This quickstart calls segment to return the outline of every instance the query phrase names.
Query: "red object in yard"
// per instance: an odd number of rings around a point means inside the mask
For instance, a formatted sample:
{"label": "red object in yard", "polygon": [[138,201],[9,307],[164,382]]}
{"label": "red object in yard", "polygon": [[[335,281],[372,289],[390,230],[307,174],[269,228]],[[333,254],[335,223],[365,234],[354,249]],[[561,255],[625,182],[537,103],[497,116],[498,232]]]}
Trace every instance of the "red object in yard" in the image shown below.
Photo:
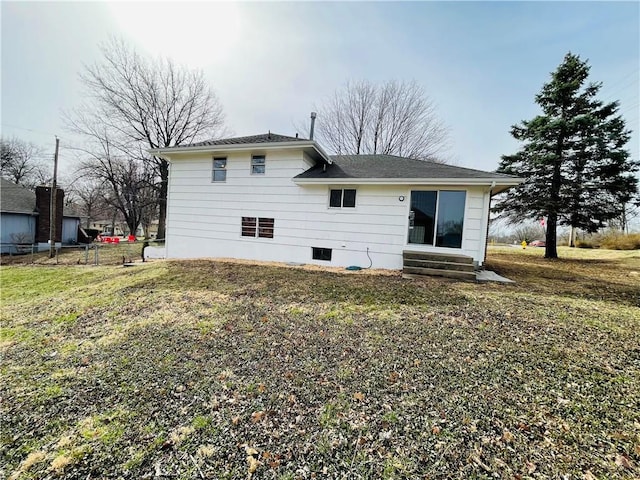
{"label": "red object in yard", "polygon": [[111,237],[104,237],[104,242],[107,243],[111,243],[113,242],[113,238]]}
{"label": "red object in yard", "polygon": [[118,237],[112,237],[112,242],[116,244],[119,244],[120,240],[120,238]]}
{"label": "red object in yard", "polygon": [[129,235],[127,239],[129,243],[130,242],[135,242],[136,240],[136,239],[135,235]]}

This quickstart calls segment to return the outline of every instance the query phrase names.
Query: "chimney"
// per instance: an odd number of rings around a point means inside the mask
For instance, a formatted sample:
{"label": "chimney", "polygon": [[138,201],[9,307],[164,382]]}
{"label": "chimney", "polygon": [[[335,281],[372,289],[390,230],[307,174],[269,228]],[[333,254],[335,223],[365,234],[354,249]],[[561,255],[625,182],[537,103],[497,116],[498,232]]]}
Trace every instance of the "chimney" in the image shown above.
{"label": "chimney", "polygon": [[[41,243],[46,243],[49,241],[50,229],[50,213],[51,187],[43,186],[38,186],[36,189],[36,208],[39,213],[36,222],[36,242]],[[63,207],[64,203],[64,191],[58,188],[56,198],[56,216],[55,241],[59,243],[62,239]]]}
{"label": "chimney", "polygon": [[314,128],[316,116],[316,112],[311,112],[311,119],[310,132],[309,136],[310,140],[313,140],[314,134]]}

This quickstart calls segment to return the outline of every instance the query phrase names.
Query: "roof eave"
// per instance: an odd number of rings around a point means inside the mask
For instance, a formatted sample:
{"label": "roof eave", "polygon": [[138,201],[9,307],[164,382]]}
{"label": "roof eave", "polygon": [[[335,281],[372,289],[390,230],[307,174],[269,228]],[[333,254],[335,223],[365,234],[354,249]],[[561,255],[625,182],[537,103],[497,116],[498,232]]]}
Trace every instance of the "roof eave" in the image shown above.
{"label": "roof eave", "polygon": [[359,178],[355,177],[345,178],[298,178],[294,177],[293,180],[295,184],[365,184],[388,185],[410,185],[415,184],[438,185],[474,185],[498,187],[510,187],[518,185],[525,180],[521,178],[420,178]]}
{"label": "roof eave", "polygon": [[37,212],[33,211],[29,211],[9,210],[0,210],[0,213],[5,214],[16,214],[33,216],[37,216],[40,214]]}
{"label": "roof eave", "polygon": [[188,153],[196,153],[242,151],[265,149],[311,149],[315,150],[324,161],[329,164],[333,163],[328,154],[314,141],[298,141],[276,142],[271,142],[236,144],[210,145],[183,147],[175,147],[151,149],[147,150],[149,154],[154,155],[169,160],[172,155]]}

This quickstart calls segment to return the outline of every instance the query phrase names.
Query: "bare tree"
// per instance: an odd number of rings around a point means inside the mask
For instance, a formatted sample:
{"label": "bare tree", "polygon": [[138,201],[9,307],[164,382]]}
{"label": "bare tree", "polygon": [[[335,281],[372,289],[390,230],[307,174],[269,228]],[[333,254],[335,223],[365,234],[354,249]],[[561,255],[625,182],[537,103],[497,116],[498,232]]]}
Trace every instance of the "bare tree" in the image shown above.
{"label": "bare tree", "polygon": [[[216,138],[224,133],[224,115],[222,106],[206,82],[202,71],[190,71],[177,66],[169,59],[151,60],[140,55],[121,40],[113,39],[102,47],[102,62],[86,66],[80,77],[86,90],[88,102],[67,117],[71,130],[94,138],[97,130],[106,132],[111,146],[130,159],[139,159],[145,163],[145,172],[152,171],[157,178],[153,185],[157,190],[159,218],[158,237],[164,238],[169,167],[167,160],[146,154],[146,149],[169,147],[189,144],[202,139]],[[94,127],[95,118],[105,127],[98,130]]]}
{"label": "bare tree", "polygon": [[418,159],[443,160],[443,155],[448,148],[448,130],[437,117],[434,103],[427,97],[423,89],[414,81],[409,82],[389,81],[381,85],[375,85],[367,80],[348,84],[339,89],[323,104],[318,107],[318,123],[316,129],[319,141],[335,154],[382,154],[395,155]]}
{"label": "bare tree", "polygon": [[87,229],[94,221],[100,219],[105,218],[109,215],[108,210],[108,205],[106,201],[108,190],[101,178],[95,178],[99,176],[92,172],[91,176],[86,175],[82,175],[70,184],[65,190],[65,201],[78,206],[85,219],[85,225]]}
{"label": "bare tree", "polygon": [[608,226],[615,229],[628,234],[630,225],[634,224],[637,219],[640,218],[640,195],[637,195],[636,198],[621,205],[620,212],[621,210],[620,216],[608,222]]}
{"label": "bare tree", "polygon": [[[141,158],[142,152],[132,155],[123,153],[117,142],[112,144],[108,133],[100,128],[95,122],[87,122],[87,132],[91,133],[92,142],[83,149],[79,149],[85,158],[81,163],[77,173],[78,177],[93,184],[87,193],[92,197],[92,201],[112,207],[121,214],[128,227],[131,234],[135,234],[145,214],[151,206],[156,205],[158,190],[155,185],[156,175],[149,162],[144,162]],[[96,198],[101,195],[100,201]]]}
{"label": "bare tree", "polygon": [[46,167],[42,161],[44,154],[42,148],[31,142],[28,142],[15,137],[7,139],[0,139],[0,152],[1,156],[0,165],[0,174],[7,179],[15,183],[31,189],[40,184],[46,183],[50,176],[47,171]]}

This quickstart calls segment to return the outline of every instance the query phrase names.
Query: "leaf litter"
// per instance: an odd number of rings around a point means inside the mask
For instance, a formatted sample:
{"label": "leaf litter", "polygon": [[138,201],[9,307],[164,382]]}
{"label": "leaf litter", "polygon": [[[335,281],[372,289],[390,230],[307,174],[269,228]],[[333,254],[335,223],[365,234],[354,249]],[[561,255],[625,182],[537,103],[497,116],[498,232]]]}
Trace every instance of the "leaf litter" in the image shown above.
{"label": "leaf litter", "polygon": [[[616,276],[625,269],[638,268],[636,258],[570,264],[581,276],[573,285],[564,285],[565,265],[559,262],[542,263],[536,256],[495,253],[488,260],[519,281],[516,285],[478,285],[430,279],[407,281],[390,274],[345,275],[329,271],[212,261],[159,262],[141,267],[137,274],[111,268],[108,276],[98,277],[84,267],[57,267],[60,287],[24,298],[18,293],[43,267],[2,267],[2,440],[0,460],[9,478],[482,478],[635,478],[640,476],[640,387],[639,312],[631,294],[633,285]],[[596,281],[612,278],[600,294],[588,279],[591,274]],[[68,310],[76,313],[74,321],[53,321]],[[536,283],[543,265],[546,280]]]}

